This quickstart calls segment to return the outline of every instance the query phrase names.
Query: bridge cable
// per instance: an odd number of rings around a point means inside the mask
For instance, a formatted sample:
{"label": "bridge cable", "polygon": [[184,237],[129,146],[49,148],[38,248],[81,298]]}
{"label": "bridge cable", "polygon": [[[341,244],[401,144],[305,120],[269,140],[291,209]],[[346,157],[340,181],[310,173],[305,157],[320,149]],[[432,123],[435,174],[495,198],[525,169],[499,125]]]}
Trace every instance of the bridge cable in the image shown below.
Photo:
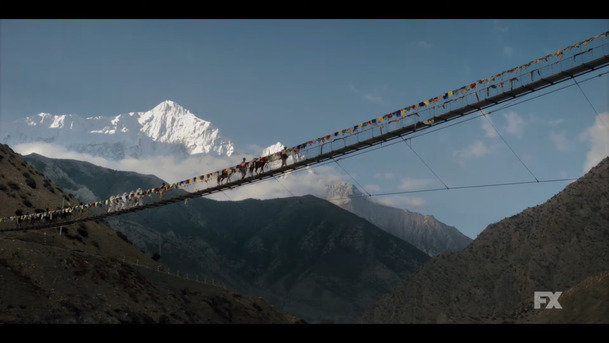
{"label": "bridge cable", "polygon": [[580,85],[575,78],[573,80],[580,90],[582,94],[588,103],[592,108],[597,117],[602,123],[607,130],[609,130],[609,125],[605,122],[603,118],[598,112],[593,105],[583,90]]}
{"label": "bridge cable", "polygon": [[280,182],[277,176],[273,175],[273,177],[277,182],[278,183],[293,197],[295,197],[295,196],[284,184]]}
{"label": "bridge cable", "polygon": [[347,175],[351,177],[351,178],[360,188],[363,191],[369,196],[371,197],[371,195],[356,179],[343,167],[338,163],[338,160],[332,157],[332,159]]}
{"label": "bridge cable", "polygon": [[[463,123],[467,121],[472,120],[480,116],[481,115],[471,118],[449,125],[433,130],[423,132],[413,137],[409,138],[410,139],[418,137],[422,135],[434,132],[459,124]],[[541,94],[538,96],[515,103],[518,104],[532,100],[532,99],[547,95],[554,92],[573,86],[573,85],[568,85],[564,87],[559,88],[549,92]],[[540,182],[526,166],[515,153],[503,138],[500,134],[500,136],[504,141],[504,142],[516,156],[525,167],[531,174],[535,178],[536,182]],[[354,157],[360,154],[366,153],[374,150],[379,149],[379,147],[373,149],[363,150],[360,152],[355,154],[351,154],[346,157]],[[584,80],[582,81],[588,81],[596,77],[600,77],[607,73],[600,73],[597,75]],[[359,184],[343,167],[339,165],[355,182]],[[147,205],[142,208],[155,207],[158,205],[149,206]],[[318,164],[312,167],[316,167],[326,164],[324,163]],[[503,107],[497,110],[504,109],[511,106],[515,106],[513,105]],[[370,193],[366,192],[368,196],[372,196]],[[397,142],[385,146],[385,147],[397,143]],[[455,188],[465,188],[463,187],[452,187]],[[85,217],[82,221],[86,221]],[[383,147],[382,144],[380,148],[384,148]],[[494,112],[496,111],[491,111],[490,113]],[[494,126],[491,121],[491,125]],[[445,189],[448,189],[447,185]],[[482,115],[487,116],[483,113]],[[575,83],[579,86],[579,84]],[[403,137],[400,138],[404,139]]]}
{"label": "bridge cable", "polygon": [[223,193],[230,202],[237,204],[238,207],[245,212],[246,212],[245,207],[244,209],[238,201],[236,201],[232,200],[224,191],[220,189],[220,192]]}
{"label": "bridge cable", "polygon": [[[518,105],[566,89],[574,86],[574,84],[570,85],[566,85],[562,87],[555,88],[551,90],[529,98],[516,101],[519,99],[512,99],[502,106],[494,110],[483,113],[456,121],[433,129],[425,130],[407,139],[410,140],[425,135],[429,134],[455,126],[462,124],[471,120],[474,120],[480,117]],[[399,141],[394,142],[384,142],[387,144],[362,150],[358,152],[349,154],[341,157],[341,159],[351,158],[393,145],[399,143]],[[602,77],[609,72],[604,72],[580,81],[582,82],[586,82],[598,77]],[[333,162],[327,161],[326,162],[316,163],[308,168],[317,168]],[[298,173],[303,172],[306,170],[300,169],[292,171],[292,173]],[[491,122],[491,124],[495,130],[497,130]],[[357,183],[357,182],[352,176],[351,178]],[[537,178],[533,175],[537,182]],[[447,189],[450,187],[445,185]],[[505,144],[509,146],[504,140]],[[522,160],[518,159],[524,164]],[[404,140],[403,136],[400,137]],[[333,157],[332,160],[336,160]],[[525,168],[528,169],[525,164]],[[504,138],[497,132],[501,137]],[[514,154],[516,153],[512,150]],[[350,176],[348,172],[346,173]]]}
{"label": "bridge cable", "polygon": [[[574,86],[573,84],[554,89],[530,98],[519,101],[515,99],[511,100],[503,106],[495,110],[465,118],[445,125],[420,132],[407,139],[410,140],[429,134],[455,126],[459,125],[486,115],[512,107],[550,94]],[[351,158],[393,145],[399,143],[399,141],[394,142],[390,142],[384,146],[378,146],[367,149],[341,157],[341,159]],[[332,162],[322,162],[309,167],[311,168],[315,168],[323,166]],[[581,82],[586,82],[591,80],[596,77],[602,77],[605,73],[599,73],[599,74],[584,80]],[[414,152],[424,164],[426,164],[418,154],[413,150]],[[294,173],[302,172],[304,170],[296,170]],[[446,189],[451,187],[445,185]],[[405,140],[403,136],[401,136],[402,140]],[[533,175],[538,183],[537,178]],[[497,130],[491,122],[492,126]],[[428,166],[427,166],[430,170],[432,169]],[[525,168],[528,169],[525,164]],[[516,153],[512,150],[514,154]],[[497,132],[500,136],[499,132]],[[503,141],[507,144],[507,142]]]}
{"label": "bridge cable", "polygon": [[[441,191],[461,189],[466,189],[481,188],[503,186],[511,186],[527,184],[538,184],[542,183],[563,182],[569,182],[576,181],[580,178],[564,178],[560,179],[551,179],[535,181],[527,181],[509,182],[486,184],[479,184],[459,186],[454,186],[449,189],[443,188],[433,188],[417,190],[412,190],[392,192],[378,193],[371,195],[373,196],[377,196],[394,195],[412,193],[424,193],[434,191]],[[598,177],[598,176],[593,179],[606,179],[603,177]]]}
{"label": "bridge cable", "polygon": [[[528,102],[533,100],[574,86],[575,84],[565,85],[565,86],[553,89],[547,92],[518,101],[516,101],[517,99],[510,100],[507,104],[492,111],[486,112],[489,114],[503,110],[523,103]],[[426,130],[412,136],[411,138],[415,138],[432,133],[452,127],[480,117],[484,114],[480,114],[475,116],[466,118],[459,121],[436,128],[432,130]],[[609,72],[605,73],[599,73],[599,74],[583,80],[580,82],[586,82],[591,80],[597,77],[601,77]],[[358,155],[356,154],[352,154],[350,157]]]}
{"label": "bridge cable", "polygon": [[483,115],[494,129],[498,135],[501,139],[512,152],[514,155],[520,162],[525,168],[533,177],[538,183],[539,181],[537,178],[516,153],[508,143],[503,136],[492,122],[488,116],[481,110],[482,115]]}
{"label": "bridge cable", "polygon": [[411,146],[411,140],[410,138],[406,139],[403,138],[405,137],[401,137],[402,139],[406,144],[419,159],[431,172],[445,187],[447,189],[451,189],[447,185],[434,171]]}

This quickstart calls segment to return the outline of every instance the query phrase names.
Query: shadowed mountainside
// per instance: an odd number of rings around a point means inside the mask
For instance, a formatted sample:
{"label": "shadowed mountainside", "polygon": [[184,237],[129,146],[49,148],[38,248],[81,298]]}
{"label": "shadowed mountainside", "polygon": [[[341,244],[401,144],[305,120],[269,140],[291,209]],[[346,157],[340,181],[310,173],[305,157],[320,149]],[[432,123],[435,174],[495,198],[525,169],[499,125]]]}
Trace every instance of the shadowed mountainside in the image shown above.
{"label": "shadowed mountainside", "polygon": [[[163,268],[103,222],[86,222],[58,228],[40,230],[0,231],[0,323],[260,323],[296,323],[297,319],[274,308],[262,300],[225,288],[181,278],[157,271]],[[6,145],[0,145],[0,217],[13,216],[17,210],[31,213],[48,208],[53,210],[63,203],[79,204],[77,200],[46,178]]]}
{"label": "shadowed mountainside", "polygon": [[445,224],[430,215],[425,215],[403,209],[388,206],[372,201],[361,193],[353,184],[339,183],[329,187],[326,198],[333,203],[369,221],[383,230],[412,244],[432,257],[448,251],[460,251],[469,244],[472,240],[454,227]]}
{"label": "shadowed mountainside", "polygon": [[[176,272],[203,280],[217,280],[240,292],[261,297],[281,310],[311,322],[352,323],[383,294],[390,291],[400,280],[415,270],[430,257],[409,243],[387,233],[363,219],[325,200],[310,196],[267,200],[247,200],[235,202],[226,202],[200,198],[142,211],[109,218],[108,221],[114,229],[125,234],[127,238],[150,256],[157,253],[161,256],[159,262]],[[93,194],[98,200],[139,187],[143,189],[159,186],[163,181],[152,176],[111,170],[80,161],[50,159],[37,155],[29,155],[25,158],[64,187],[80,194]]]}
{"label": "shadowed mountainside", "polygon": [[[369,323],[500,323],[504,322],[609,323],[606,281],[609,268],[609,158],[605,158],[585,175],[546,202],[489,226],[461,252],[443,254],[427,263],[367,311],[362,321]],[[533,310],[533,296],[536,291],[563,291],[563,309]]]}

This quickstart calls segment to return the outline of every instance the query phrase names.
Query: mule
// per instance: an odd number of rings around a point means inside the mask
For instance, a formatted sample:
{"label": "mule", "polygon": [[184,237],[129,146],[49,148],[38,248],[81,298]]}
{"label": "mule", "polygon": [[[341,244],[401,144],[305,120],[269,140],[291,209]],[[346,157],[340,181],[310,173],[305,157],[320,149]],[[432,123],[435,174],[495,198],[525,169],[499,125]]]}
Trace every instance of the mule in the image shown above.
{"label": "mule", "polygon": [[236,172],[236,168],[232,167],[231,168],[225,169],[224,169],[220,172],[218,172],[217,183],[220,184],[221,184],[223,180],[226,180],[226,183],[230,182],[230,179],[233,173],[234,174]]}
{"label": "mule", "polygon": [[253,177],[254,173],[258,175],[263,172],[266,165],[268,161],[265,157],[263,157],[260,159],[255,158],[251,163],[249,169],[250,173]]}

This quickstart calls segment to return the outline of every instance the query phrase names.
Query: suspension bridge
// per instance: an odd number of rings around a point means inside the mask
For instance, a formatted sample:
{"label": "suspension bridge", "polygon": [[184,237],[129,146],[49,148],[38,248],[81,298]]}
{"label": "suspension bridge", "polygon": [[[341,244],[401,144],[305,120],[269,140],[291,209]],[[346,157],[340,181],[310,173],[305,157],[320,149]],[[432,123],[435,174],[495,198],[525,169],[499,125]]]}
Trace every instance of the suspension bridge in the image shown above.
{"label": "suspension bridge", "polygon": [[[387,114],[308,141],[291,148],[236,165],[171,184],[164,184],[152,189],[132,191],[106,200],[72,206],[46,212],[0,218],[0,231],[30,230],[66,226],[80,222],[96,220],[179,202],[254,183],[322,163],[397,139],[405,139],[412,134],[498,105],[527,95],[609,66],[609,31],[601,34],[514,68]],[[262,169],[248,171],[256,164],[262,164]],[[204,182],[202,189],[188,190]],[[285,158],[289,158],[289,163],[282,163]]]}

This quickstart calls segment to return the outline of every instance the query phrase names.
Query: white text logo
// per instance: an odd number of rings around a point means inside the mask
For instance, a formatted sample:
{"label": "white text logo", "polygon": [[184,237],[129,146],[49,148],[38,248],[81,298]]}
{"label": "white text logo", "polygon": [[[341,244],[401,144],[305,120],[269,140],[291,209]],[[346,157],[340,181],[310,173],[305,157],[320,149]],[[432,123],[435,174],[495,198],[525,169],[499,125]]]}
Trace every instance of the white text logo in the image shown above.
{"label": "white text logo", "polygon": [[562,292],[534,292],[534,309],[540,309],[542,304],[547,304],[545,308],[548,309],[556,308],[557,309],[562,309],[561,305],[559,304],[558,299]]}

